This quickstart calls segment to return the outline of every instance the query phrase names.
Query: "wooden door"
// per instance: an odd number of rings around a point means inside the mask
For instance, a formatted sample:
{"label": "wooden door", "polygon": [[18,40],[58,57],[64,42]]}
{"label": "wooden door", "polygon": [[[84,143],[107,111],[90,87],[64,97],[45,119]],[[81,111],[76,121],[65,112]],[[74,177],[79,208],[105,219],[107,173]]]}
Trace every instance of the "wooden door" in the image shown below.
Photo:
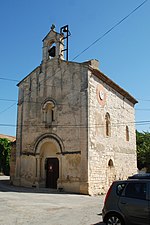
{"label": "wooden door", "polygon": [[47,158],[46,161],[47,159],[46,164],[46,187],[49,188],[57,189],[57,180],[59,177],[59,160],[56,158]]}

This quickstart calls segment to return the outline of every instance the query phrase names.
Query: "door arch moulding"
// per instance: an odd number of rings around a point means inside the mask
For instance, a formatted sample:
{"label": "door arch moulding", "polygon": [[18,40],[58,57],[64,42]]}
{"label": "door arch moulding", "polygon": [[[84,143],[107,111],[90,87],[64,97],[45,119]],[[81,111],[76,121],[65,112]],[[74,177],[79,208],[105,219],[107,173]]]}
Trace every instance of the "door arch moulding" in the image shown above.
{"label": "door arch moulding", "polygon": [[34,147],[34,151],[35,155],[39,155],[40,154],[40,150],[42,145],[47,142],[51,142],[54,143],[57,149],[57,154],[63,154],[64,150],[64,146],[62,141],[61,140],[57,135],[53,134],[43,134],[45,135],[41,135],[36,141]]}

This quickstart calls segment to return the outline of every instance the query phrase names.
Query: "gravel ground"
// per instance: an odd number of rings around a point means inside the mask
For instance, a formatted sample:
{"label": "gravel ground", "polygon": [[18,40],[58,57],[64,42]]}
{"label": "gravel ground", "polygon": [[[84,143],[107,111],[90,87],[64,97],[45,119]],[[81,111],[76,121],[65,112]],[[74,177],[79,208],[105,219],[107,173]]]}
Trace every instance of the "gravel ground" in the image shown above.
{"label": "gravel ground", "polygon": [[98,196],[90,197],[92,196],[74,194],[60,193],[49,190],[44,189],[40,191],[36,189],[27,188],[15,187],[9,184],[9,177],[4,176],[0,176],[0,225],[27,225],[31,224],[34,225],[103,225],[102,221],[101,212],[102,209],[104,196]]}

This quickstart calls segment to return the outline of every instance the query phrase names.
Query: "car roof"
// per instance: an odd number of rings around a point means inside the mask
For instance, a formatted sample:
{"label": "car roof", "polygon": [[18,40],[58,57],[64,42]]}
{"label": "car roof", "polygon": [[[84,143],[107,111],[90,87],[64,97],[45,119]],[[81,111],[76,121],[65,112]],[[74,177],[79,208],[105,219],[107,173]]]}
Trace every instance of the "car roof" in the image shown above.
{"label": "car roof", "polygon": [[131,176],[128,177],[128,179],[150,179],[150,173],[144,173],[142,174],[135,174]]}
{"label": "car roof", "polygon": [[113,183],[117,185],[118,184],[127,183],[129,183],[138,182],[136,181],[141,182],[150,182],[150,179],[143,179],[145,178],[141,179],[135,178],[131,179],[132,178],[125,180],[117,180],[113,182]]}

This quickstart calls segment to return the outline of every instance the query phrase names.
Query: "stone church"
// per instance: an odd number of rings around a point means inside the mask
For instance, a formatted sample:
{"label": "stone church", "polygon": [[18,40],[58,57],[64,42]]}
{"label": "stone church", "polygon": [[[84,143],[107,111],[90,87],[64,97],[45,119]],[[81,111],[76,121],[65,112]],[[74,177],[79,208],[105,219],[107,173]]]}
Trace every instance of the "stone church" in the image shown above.
{"label": "stone church", "polygon": [[134,106],[138,101],[126,91],[99,70],[99,63],[96,59],[81,63],[69,61],[64,59],[65,51],[65,36],[63,32],[57,33],[53,26],[50,31],[43,40],[43,54],[41,64],[23,79],[18,85],[19,89],[16,146],[16,157],[15,172],[13,175],[13,184],[22,186],[38,188],[49,188],[63,190],[69,192],[87,194],[92,195],[105,193],[112,181],[118,179],[125,179],[130,175],[137,172],[136,153],[136,139],[134,121],[135,123],[135,113]]}

